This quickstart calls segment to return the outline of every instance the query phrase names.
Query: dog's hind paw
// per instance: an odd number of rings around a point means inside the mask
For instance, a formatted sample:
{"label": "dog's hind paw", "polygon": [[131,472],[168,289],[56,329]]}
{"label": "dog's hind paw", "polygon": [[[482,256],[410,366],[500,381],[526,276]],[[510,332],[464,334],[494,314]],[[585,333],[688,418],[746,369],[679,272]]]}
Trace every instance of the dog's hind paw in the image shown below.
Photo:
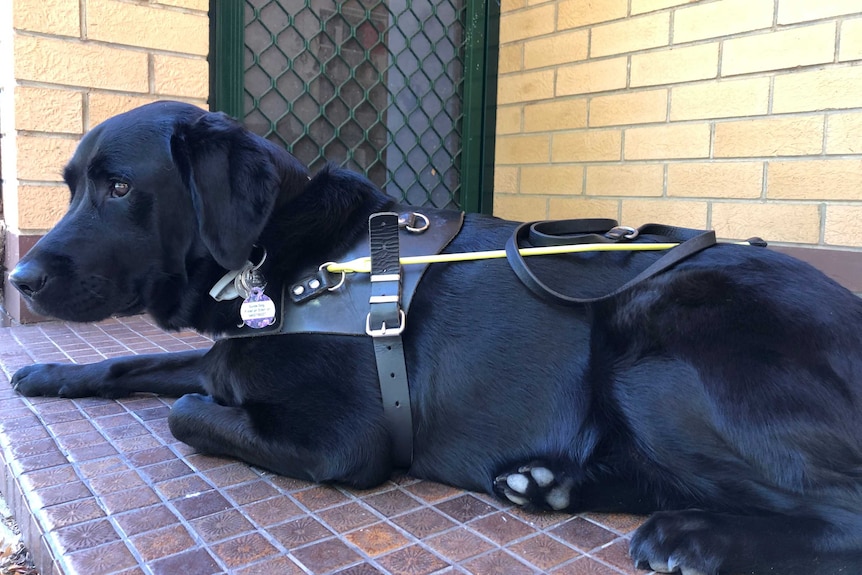
{"label": "dog's hind paw", "polygon": [[495,480],[495,490],[504,498],[522,507],[558,511],[564,510],[572,506],[571,495],[574,482],[571,478],[555,472],[538,461],[521,467],[514,472],[501,474]]}

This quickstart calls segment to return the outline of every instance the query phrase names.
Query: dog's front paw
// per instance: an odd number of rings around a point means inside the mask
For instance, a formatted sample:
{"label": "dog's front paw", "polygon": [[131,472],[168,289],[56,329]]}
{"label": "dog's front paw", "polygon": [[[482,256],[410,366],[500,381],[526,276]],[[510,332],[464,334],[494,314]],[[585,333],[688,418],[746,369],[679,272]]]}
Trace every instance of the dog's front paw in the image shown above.
{"label": "dog's front paw", "polygon": [[630,547],[630,554],[637,567],[643,569],[651,569],[660,573],[673,573],[678,571],[683,575],[716,575],[723,566],[728,553],[726,538],[722,535],[720,526],[716,526],[709,513],[696,510],[656,513],[635,532]]}
{"label": "dog's front paw", "polygon": [[534,462],[527,465],[519,467],[516,471],[499,475],[495,480],[495,488],[498,493],[513,503],[526,508],[559,511],[567,509],[573,504],[571,500],[574,479],[553,470],[540,462]]}
{"label": "dog's front paw", "polygon": [[25,396],[56,396],[70,398],[86,397],[100,395],[107,397],[104,393],[99,393],[100,374],[93,373],[90,365],[48,363],[25,366],[16,371],[12,378],[11,383],[15,390]]}
{"label": "dog's front paw", "polygon": [[75,396],[74,394],[68,395],[70,391],[68,384],[68,374],[79,366],[64,364],[36,364],[23,367],[16,371],[12,378],[11,383],[14,390],[26,396]]}

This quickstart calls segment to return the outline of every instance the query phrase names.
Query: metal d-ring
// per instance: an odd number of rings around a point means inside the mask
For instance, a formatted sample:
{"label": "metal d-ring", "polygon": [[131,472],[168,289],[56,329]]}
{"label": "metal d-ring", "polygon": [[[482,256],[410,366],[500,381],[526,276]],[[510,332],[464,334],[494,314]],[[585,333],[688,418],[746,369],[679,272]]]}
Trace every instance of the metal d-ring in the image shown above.
{"label": "metal d-ring", "polygon": [[[399,226],[411,233],[422,233],[430,227],[430,221],[428,217],[421,213],[417,212],[406,212],[399,215]],[[418,226],[415,225],[417,218],[422,220],[422,224]]]}
{"label": "metal d-ring", "polygon": [[[346,271],[341,271],[341,277],[338,283],[334,286],[327,288],[331,292],[336,290],[340,288],[345,283],[346,275]],[[336,265],[337,262],[327,262],[319,265],[319,271],[323,271],[325,267],[326,268],[331,265]]]}

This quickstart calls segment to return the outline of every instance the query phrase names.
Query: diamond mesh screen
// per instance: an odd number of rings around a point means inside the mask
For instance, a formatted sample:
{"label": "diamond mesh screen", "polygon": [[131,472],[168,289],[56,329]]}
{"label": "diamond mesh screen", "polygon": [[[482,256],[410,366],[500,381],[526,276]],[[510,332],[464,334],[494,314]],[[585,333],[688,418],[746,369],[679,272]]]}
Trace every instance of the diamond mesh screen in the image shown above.
{"label": "diamond mesh screen", "polygon": [[459,206],[463,76],[464,0],[390,1],[352,0],[245,0],[244,121],[250,129],[285,147],[315,172],[328,160],[362,172],[389,194],[411,205]]}

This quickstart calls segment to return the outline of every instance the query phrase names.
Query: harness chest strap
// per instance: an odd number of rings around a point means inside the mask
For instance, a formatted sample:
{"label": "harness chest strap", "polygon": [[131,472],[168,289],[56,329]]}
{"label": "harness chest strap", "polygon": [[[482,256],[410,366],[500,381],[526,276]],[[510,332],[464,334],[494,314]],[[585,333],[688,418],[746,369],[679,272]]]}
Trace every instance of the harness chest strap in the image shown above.
{"label": "harness chest strap", "polygon": [[398,214],[393,212],[374,213],[369,219],[369,237],[371,268],[371,281],[370,309],[366,321],[366,331],[373,339],[379,382],[385,419],[393,449],[393,458],[396,467],[409,468],[413,457],[413,429],[407,372],[401,335],[405,325],[405,314],[401,307],[401,275]]}

